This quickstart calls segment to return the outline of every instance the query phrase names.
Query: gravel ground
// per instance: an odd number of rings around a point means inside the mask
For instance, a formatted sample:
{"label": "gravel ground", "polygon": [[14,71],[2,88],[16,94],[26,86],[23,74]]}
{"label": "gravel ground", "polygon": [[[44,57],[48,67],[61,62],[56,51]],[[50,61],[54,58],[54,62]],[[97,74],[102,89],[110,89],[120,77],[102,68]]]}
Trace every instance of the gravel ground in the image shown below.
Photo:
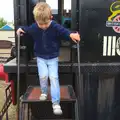
{"label": "gravel ground", "polygon": [[[4,81],[2,80],[0,80],[0,112],[5,101],[5,91],[6,85]],[[9,116],[9,120],[16,120],[16,106],[13,106],[11,103],[11,107],[10,105],[8,112]],[[6,120],[4,116],[3,120]]]}

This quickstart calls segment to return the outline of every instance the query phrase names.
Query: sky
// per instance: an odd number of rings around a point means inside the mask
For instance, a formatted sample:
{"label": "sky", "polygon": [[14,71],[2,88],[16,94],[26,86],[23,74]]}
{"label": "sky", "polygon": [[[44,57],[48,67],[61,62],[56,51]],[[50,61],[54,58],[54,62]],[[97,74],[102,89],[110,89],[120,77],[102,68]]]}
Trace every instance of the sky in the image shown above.
{"label": "sky", "polygon": [[13,9],[13,0],[0,0],[0,17],[2,17],[9,22],[13,21],[14,17],[14,16],[13,12],[14,14]]}
{"label": "sky", "polygon": [[[13,0],[0,0],[0,17],[2,17],[9,22],[12,22],[14,19],[14,11],[13,4]],[[46,0],[46,2],[50,5],[52,9],[57,9],[57,0]],[[64,6],[65,9],[70,9],[71,7],[70,8],[71,4],[71,0],[63,0],[65,1]]]}
{"label": "sky", "polygon": [[[57,4],[58,0],[46,0],[46,2],[50,5],[52,9],[57,9],[57,6],[58,2]],[[64,0],[64,8],[66,9],[70,9],[71,7],[71,0]]]}

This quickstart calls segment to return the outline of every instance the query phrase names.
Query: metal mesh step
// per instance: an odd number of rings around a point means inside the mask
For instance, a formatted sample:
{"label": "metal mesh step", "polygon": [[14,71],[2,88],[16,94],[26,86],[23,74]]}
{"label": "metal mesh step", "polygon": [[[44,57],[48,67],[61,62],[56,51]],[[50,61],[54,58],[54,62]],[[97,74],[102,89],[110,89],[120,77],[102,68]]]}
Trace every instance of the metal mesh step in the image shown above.
{"label": "metal mesh step", "polygon": [[[44,102],[39,100],[39,99],[41,92],[40,87],[38,86],[29,86],[25,94],[23,95],[22,102]],[[75,101],[76,99],[76,97],[73,89],[72,86],[68,86],[70,85],[66,86],[62,86],[60,87],[61,97],[61,101]],[[45,102],[47,102],[51,101],[50,90],[50,89],[49,87],[48,97],[47,101]]]}
{"label": "metal mesh step", "polygon": [[[52,119],[34,119],[34,118],[31,120],[54,120]],[[73,119],[56,119],[59,120],[75,120]]]}
{"label": "metal mesh step", "polygon": [[30,120],[56,120],[54,119],[61,120],[73,120],[75,117],[75,105],[76,97],[73,89],[72,86],[68,85],[69,86],[60,86],[61,98],[61,107],[63,111],[63,114],[59,116],[54,115],[53,112],[51,101],[50,92],[50,86],[49,88],[48,97],[47,101],[41,101],[40,102],[39,97],[41,93],[40,87],[38,86],[29,86],[26,92],[21,98],[21,108],[20,112],[21,111],[20,117],[21,119],[19,120],[28,120],[26,119],[30,118]]}

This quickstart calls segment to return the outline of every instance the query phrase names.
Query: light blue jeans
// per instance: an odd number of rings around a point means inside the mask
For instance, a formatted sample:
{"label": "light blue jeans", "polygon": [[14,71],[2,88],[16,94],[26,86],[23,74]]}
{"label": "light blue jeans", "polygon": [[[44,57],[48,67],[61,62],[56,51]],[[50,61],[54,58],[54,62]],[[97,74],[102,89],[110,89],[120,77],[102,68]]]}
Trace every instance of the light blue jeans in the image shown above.
{"label": "light blue jeans", "polygon": [[40,85],[42,92],[42,93],[47,94],[48,94],[48,78],[49,76],[51,87],[50,86],[51,93],[52,103],[59,103],[60,101],[60,87],[59,83],[58,70],[58,56],[57,58],[49,59],[48,60],[38,57],[37,58],[38,73],[39,75]]}

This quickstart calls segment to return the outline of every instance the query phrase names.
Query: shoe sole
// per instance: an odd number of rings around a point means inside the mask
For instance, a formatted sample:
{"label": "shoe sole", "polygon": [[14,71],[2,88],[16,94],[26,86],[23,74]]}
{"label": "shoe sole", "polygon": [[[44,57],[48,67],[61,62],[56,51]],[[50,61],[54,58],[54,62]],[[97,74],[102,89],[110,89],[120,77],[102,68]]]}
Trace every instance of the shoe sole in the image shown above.
{"label": "shoe sole", "polygon": [[62,115],[62,110],[60,112],[56,112],[54,111],[52,112],[56,115]]}

